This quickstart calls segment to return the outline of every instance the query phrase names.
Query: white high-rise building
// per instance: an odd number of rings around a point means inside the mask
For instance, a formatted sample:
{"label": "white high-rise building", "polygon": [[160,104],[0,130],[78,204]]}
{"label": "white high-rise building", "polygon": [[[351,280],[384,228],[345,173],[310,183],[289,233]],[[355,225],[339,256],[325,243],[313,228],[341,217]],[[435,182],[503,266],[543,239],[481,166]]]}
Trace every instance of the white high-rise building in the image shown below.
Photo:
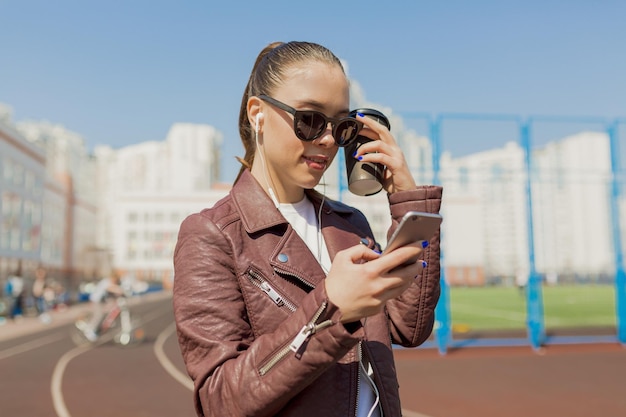
{"label": "white high-rise building", "polygon": [[609,139],[605,133],[583,132],[548,144],[544,147],[533,152],[532,195],[536,261],[537,270],[553,276],[558,275],[571,279],[600,274],[610,275],[614,269],[614,256],[611,229],[610,204],[610,189],[611,167]]}
{"label": "white high-rise building", "polygon": [[441,207],[444,216],[443,233],[443,248],[447,277],[451,283],[460,283],[472,285],[526,275],[528,270],[528,252],[527,247],[524,170],[524,152],[514,141],[501,148],[477,153],[454,159],[447,153],[442,155],[440,176],[444,190],[445,204]]}
{"label": "white high-rise building", "polygon": [[178,123],[172,126],[164,141],[145,142],[115,150],[107,146],[100,146],[96,148],[99,219],[98,217],[98,246],[111,254],[111,267],[121,268],[141,278],[167,281],[171,279],[173,253],[180,224],[187,215],[211,206],[226,194],[230,188],[219,183],[219,165],[222,134],[209,125]]}
{"label": "white high-rise building", "polygon": [[[495,282],[524,284],[529,272],[527,201],[524,153],[517,143],[510,142],[503,147],[452,159],[448,153],[441,157],[441,175],[445,199],[442,211],[445,219],[443,245],[447,278],[451,283],[478,284],[491,281]],[[610,157],[608,136],[602,133],[584,132],[548,144],[532,151],[531,194],[533,217],[535,265],[537,272],[553,279],[589,278],[600,275],[609,275],[614,269],[610,213]]]}

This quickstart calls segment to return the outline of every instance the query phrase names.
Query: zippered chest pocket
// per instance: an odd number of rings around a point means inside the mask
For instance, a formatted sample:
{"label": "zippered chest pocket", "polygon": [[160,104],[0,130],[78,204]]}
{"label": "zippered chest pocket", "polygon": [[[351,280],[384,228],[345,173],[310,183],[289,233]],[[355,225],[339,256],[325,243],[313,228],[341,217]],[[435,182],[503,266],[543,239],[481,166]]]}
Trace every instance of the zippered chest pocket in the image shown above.
{"label": "zippered chest pocket", "polygon": [[267,297],[278,307],[293,312],[297,309],[296,305],[276,289],[277,288],[259,272],[251,267],[247,272],[247,278],[252,285]]}

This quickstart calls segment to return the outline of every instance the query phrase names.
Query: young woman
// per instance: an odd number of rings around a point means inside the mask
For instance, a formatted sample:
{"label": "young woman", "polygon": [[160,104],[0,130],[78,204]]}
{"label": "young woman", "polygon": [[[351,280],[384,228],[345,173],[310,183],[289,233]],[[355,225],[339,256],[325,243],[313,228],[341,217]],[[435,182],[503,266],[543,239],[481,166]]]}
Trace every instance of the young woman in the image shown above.
{"label": "young woman", "polygon": [[[359,133],[374,140],[360,147],[354,158],[386,165],[385,181],[393,228],[408,210],[439,212],[442,189],[434,186],[416,186],[399,147],[387,128],[366,117],[349,118],[349,84],[340,61],[327,48],[308,42],[271,43],[258,55],[243,96],[238,124],[245,151],[243,166],[230,194],[211,208],[190,216],[182,223],[174,256],[174,306],[179,342],[186,366],[195,386],[195,404],[198,416],[401,416],[401,408],[391,343],[414,347],[424,342],[432,331],[434,311],[439,295],[439,233],[429,242],[421,241],[380,256],[367,220],[358,210],[328,199],[314,190],[339,149]],[[418,254],[419,261],[397,268]]]}

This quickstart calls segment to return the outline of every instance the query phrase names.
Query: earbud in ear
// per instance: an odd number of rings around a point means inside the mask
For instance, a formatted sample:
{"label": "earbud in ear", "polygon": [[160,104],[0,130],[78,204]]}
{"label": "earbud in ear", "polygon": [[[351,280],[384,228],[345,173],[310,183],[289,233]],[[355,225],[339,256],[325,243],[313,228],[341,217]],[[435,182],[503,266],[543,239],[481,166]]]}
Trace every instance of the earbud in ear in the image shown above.
{"label": "earbud in ear", "polygon": [[258,134],[260,124],[260,120],[261,121],[263,117],[263,113],[262,112],[258,112],[255,119],[255,130]]}

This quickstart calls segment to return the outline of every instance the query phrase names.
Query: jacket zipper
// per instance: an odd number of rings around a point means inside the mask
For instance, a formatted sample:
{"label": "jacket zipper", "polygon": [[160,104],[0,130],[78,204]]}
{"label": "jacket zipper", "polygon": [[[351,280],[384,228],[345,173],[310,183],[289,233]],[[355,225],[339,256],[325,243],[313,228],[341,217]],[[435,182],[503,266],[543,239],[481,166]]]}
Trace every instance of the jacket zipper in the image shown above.
{"label": "jacket zipper", "polygon": [[251,269],[248,273],[250,280],[253,284],[267,294],[277,306],[281,307],[285,306],[287,308],[292,312],[296,310],[296,306],[288,300],[272,287],[260,274],[255,271]]}
{"label": "jacket zipper", "polygon": [[327,303],[328,302],[324,301],[313,317],[311,321],[304,326],[296,336],[296,338],[291,342],[290,346],[290,350],[297,353],[305,342],[314,334],[318,331],[330,326],[334,323],[329,319],[322,322],[318,324],[316,324],[319,318],[327,307]]}
{"label": "jacket zipper", "polygon": [[327,302],[323,302],[316,312],[312,319],[303,327],[289,344],[284,346],[270,358],[270,360],[259,369],[260,376],[263,376],[267,373],[291,352],[299,353],[302,346],[312,335],[321,330],[332,325],[334,323],[330,320],[326,320],[320,323],[317,322],[327,306]]}
{"label": "jacket zipper", "polygon": [[357,416],[358,408],[358,404],[360,392],[361,374],[362,349],[362,343],[360,340],[357,347],[358,364],[357,369],[357,382],[356,389],[355,408],[354,406],[355,413],[355,417]]}
{"label": "jacket zipper", "polygon": [[315,285],[309,281],[293,273],[274,267],[275,272],[279,274],[284,275],[290,276],[296,279],[313,289],[315,288]]}

